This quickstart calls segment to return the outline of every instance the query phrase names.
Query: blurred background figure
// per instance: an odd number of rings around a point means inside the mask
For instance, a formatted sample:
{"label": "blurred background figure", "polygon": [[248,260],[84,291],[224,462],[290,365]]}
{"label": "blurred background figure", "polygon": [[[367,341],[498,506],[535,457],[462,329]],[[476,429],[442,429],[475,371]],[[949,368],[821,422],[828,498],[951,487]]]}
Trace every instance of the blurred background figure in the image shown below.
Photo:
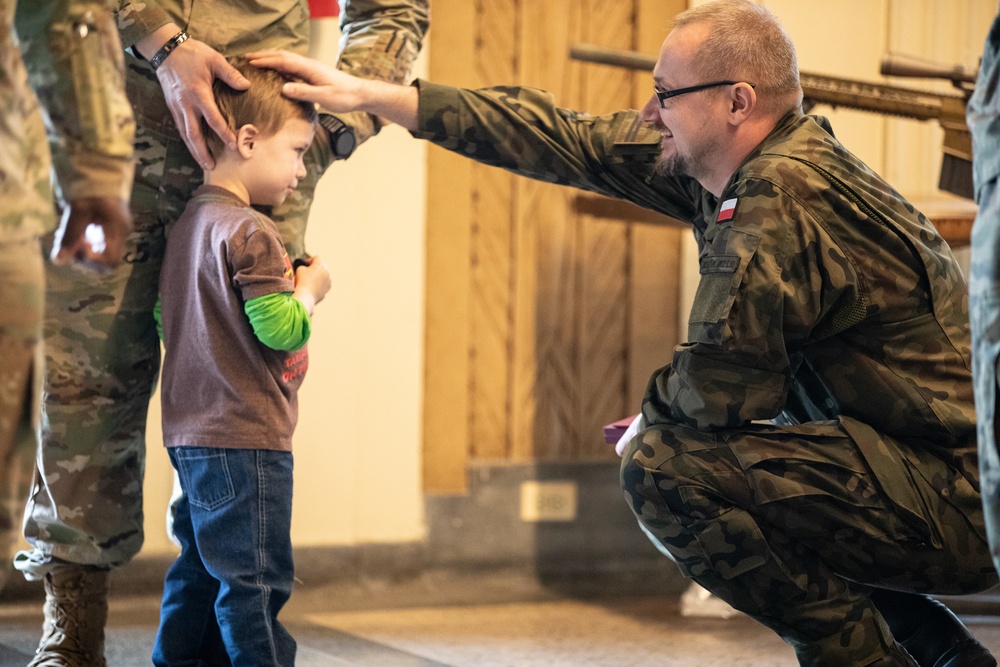
{"label": "blurred background figure", "polygon": [[[66,269],[74,281],[87,282],[95,275],[91,269],[112,267],[120,261],[130,226],[127,198],[131,186],[134,124],[125,93],[121,45],[109,11],[101,2],[43,0],[24,10],[19,35],[14,30],[16,3],[2,0],[0,7],[0,264],[0,430],[0,589],[8,576],[33,466],[42,374],[40,345],[44,302],[43,234],[53,249],[53,260],[62,264],[80,262],[90,267],[71,266]],[[45,127],[50,133],[57,178],[55,192],[50,178],[51,162]],[[53,197],[58,196],[63,219],[53,237],[58,218]],[[23,46],[28,69],[20,53]]]}
{"label": "blurred background figure", "polygon": [[1000,233],[1000,192],[996,186],[1000,172],[1000,80],[1000,13],[987,36],[975,89],[967,108],[967,119],[973,142],[973,173],[975,196],[979,209],[973,228],[970,261],[970,313],[973,348],[975,394],[978,428],[982,495],[988,536],[995,566],[1000,566],[1000,453],[997,446],[997,365],[1000,354]]}

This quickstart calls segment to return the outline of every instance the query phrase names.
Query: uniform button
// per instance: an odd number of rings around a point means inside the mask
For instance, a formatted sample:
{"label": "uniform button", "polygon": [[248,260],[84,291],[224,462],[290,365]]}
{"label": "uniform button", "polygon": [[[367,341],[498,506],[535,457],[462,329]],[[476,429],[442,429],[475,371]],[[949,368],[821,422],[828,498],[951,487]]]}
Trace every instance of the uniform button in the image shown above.
{"label": "uniform button", "polygon": [[950,491],[948,488],[944,488],[941,492],[941,496],[947,499],[950,495]]}
{"label": "uniform button", "polygon": [[928,545],[924,542],[919,542],[915,545],[915,549],[918,551],[922,551],[926,549]]}

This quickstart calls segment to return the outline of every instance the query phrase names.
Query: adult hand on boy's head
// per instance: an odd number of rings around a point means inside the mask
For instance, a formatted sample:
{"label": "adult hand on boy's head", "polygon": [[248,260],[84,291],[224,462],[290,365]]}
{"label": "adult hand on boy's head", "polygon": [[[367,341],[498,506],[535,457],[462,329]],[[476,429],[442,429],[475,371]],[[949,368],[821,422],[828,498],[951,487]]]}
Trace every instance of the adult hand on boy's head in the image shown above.
{"label": "adult hand on boy's head", "polygon": [[236,136],[228,127],[216,104],[212,88],[215,78],[220,79],[234,89],[243,90],[249,87],[250,83],[240,72],[231,66],[222,55],[203,42],[192,38],[179,45],[161,64],[156,71],[167,103],[181,136],[195,160],[205,169],[214,168],[214,161],[207,147],[201,128],[201,118],[205,119],[208,124],[228,146],[235,147]]}
{"label": "adult hand on boy's head", "polygon": [[110,197],[91,197],[75,199],[69,202],[55,236],[51,257],[55,263],[64,265],[77,261],[93,268],[106,269],[116,267],[124,256],[127,237],[132,228],[131,216],[127,201]]}
{"label": "adult hand on boy's head", "polygon": [[302,82],[288,83],[283,87],[283,92],[288,98],[317,103],[326,110],[338,113],[346,113],[356,110],[360,105],[359,91],[365,81],[317,61],[286,51],[270,50],[258,52],[248,53],[247,57],[252,65],[262,68],[273,69],[302,80]]}
{"label": "adult hand on boy's head", "polygon": [[297,77],[304,82],[285,83],[282,91],[288,98],[319,104],[324,110],[336,113],[362,111],[379,117],[384,121],[391,121],[411,131],[417,130],[418,121],[418,92],[416,88],[373,79],[364,79],[353,76],[312,59],[284,51],[273,50],[250,53],[246,56],[254,66],[274,69],[285,74]]}

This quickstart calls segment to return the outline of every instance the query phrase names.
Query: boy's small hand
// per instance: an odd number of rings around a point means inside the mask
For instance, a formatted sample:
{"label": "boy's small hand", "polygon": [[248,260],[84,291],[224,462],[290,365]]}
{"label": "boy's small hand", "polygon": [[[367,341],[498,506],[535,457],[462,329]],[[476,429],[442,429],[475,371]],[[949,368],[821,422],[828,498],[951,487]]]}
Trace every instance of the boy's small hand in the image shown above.
{"label": "boy's small hand", "polygon": [[[298,267],[295,272],[295,279],[296,283],[295,296],[306,296],[299,293],[306,292],[314,305],[320,302],[331,288],[332,284],[331,274],[328,268],[319,256],[313,256],[308,261],[307,265]],[[312,308],[306,300],[302,299],[308,311],[312,313]]]}

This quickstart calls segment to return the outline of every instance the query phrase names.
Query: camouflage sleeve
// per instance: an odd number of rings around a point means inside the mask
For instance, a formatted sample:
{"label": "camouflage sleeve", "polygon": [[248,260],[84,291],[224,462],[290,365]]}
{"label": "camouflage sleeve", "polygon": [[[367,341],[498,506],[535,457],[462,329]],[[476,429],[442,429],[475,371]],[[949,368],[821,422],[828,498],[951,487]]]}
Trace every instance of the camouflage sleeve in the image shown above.
{"label": "camouflage sleeve", "polygon": [[[359,77],[378,79],[398,83],[406,83],[410,80],[412,67],[418,55],[428,28],[429,14],[428,0],[341,0],[341,50],[337,67]],[[350,114],[336,114],[342,121],[354,128],[358,145],[376,134],[380,128],[380,121],[368,114],[359,112]]]}
{"label": "camouflage sleeve", "polygon": [[730,196],[736,204],[731,220],[709,227],[699,257],[700,279],[689,319],[687,341],[675,349],[671,365],[657,371],[650,381],[643,403],[643,414],[649,423],[683,423],[703,430],[738,427],[753,420],[774,419],[785,407],[792,375],[790,355],[810,341],[833,335],[852,323],[841,317],[860,295],[859,278],[850,263],[810,212],[778,187],[766,181],[742,182]]}
{"label": "camouflage sleeve", "polygon": [[996,112],[1000,104],[1000,24],[1000,13],[994,20],[986,39],[975,88],[968,102],[967,109],[967,123],[972,135],[973,149],[973,171],[976,199],[979,204],[986,204],[981,201],[984,186],[1000,176],[1000,113]]}
{"label": "camouflage sleeve", "polygon": [[154,0],[115,0],[113,8],[123,49],[129,48],[158,28],[171,22],[171,18],[165,10]]}
{"label": "camouflage sleeve", "polygon": [[59,187],[65,201],[86,197],[110,197],[125,200],[129,198],[133,175],[134,117],[124,89],[124,66],[122,50],[112,17],[103,0],[42,0],[30,3],[19,3],[16,21],[31,85],[42,103]]}
{"label": "camouflage sleeve", "polygon": [[419,85],[418,129],[413,135],[485,164],[500,167],[529,178],[583,189],[626,200],[688,222],[696,215],[703,191],[693,179],[662,177],[654,172],[661,139],[657,131],[640,120],[637,112],[629,110],[602,116],[593,116],[556,106],[551,95],[545,91],[524,87],[496,87],[473,90],[455,88],[420,80]]}

